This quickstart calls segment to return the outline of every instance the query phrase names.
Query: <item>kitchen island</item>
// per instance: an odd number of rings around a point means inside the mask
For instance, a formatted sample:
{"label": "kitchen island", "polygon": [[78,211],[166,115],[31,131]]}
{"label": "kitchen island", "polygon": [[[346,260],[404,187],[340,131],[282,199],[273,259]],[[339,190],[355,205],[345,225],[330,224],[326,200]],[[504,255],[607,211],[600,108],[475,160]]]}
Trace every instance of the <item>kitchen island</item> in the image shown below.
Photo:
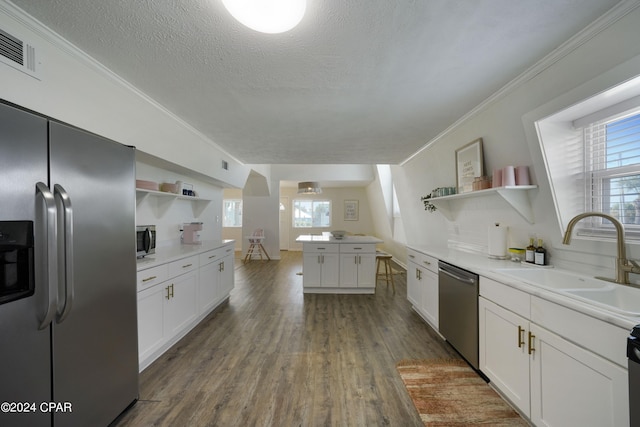
{"label": "kitchen island", "polygon": [[374,236],[346,236],[342,239],[338,239],[326,234],[321,235],[301,235],[295,241],[303,243],[303,293],[310,293],[371,294],[375,293],[376,281],[376,244],[384,242]]}

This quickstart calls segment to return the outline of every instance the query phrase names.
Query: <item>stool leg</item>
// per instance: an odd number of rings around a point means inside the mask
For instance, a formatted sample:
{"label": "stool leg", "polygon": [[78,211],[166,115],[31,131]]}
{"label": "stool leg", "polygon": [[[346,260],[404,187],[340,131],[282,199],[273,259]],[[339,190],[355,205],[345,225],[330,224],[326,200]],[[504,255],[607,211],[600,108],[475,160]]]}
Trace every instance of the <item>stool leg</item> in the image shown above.
{"label": "stool leg", "polygon": [[261,252],[264,252],[265,257],[266,256],[269,261],[271,260],[267,252],[261,243],[259,245],[261,249]]}
{"label": "stool leg", "polygon": [[389,276],[393,290],[394,295],[396,291],[395,287],[395,284],[393,278],[393,271],[390,262],[390,260],[387,260],[388,265],[389,269]]}

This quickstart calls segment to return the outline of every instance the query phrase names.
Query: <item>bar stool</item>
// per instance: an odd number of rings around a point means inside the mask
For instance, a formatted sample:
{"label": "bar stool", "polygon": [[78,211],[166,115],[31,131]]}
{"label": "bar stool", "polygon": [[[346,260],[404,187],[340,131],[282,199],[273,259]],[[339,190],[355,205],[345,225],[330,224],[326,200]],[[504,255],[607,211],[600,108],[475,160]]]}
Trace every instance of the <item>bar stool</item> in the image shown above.
{"label": "bar stool", "polygon": [[[396,293],[395,286],[393,279],[393,272],[390,261],[392,260],[392,255],[386,253],[381,251],[376,251],[376,283],[381,275],[386,282],[388,289],[389,283],[391,283],[393,290],[394,295]],[[384,266],[384,272],[380,272],[380,266],[382,263]]]}
{"label": "bar stool", "polygon": [[262,244],[262,242],[264,239],[264,233],[262,229],[256,229],[251,236],[246,236],[250,244],[243,262],[245,264],[252,259],[253,255],[257,252],[263,262],[263,253],[270,262],[270,258]]}

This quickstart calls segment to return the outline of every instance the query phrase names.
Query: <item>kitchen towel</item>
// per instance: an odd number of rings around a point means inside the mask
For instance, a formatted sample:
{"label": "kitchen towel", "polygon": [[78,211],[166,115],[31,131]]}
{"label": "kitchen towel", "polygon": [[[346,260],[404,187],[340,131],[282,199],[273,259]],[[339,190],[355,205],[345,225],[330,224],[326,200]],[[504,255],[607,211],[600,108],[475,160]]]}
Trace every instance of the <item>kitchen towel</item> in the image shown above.
{"label": "kitchen towel", "polygon": [[507,243],[507,237],[508,227],[502,226],[498,223],[494,223],[496,224],[490,226],[488,230],[488,254],[489,258],[500,259],[506,259]]}

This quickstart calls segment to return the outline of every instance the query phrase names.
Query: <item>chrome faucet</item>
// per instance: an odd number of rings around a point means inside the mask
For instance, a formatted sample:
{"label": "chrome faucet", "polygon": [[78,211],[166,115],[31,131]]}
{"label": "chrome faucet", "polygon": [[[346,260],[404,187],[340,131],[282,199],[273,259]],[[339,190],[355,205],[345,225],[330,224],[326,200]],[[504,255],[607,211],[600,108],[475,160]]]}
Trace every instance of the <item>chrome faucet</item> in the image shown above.
{"label": "chrome faucet", "polygon": [[626,259],[626,249],[623,224],[615,218],[606,214],[598,212],[588,212],[577,215],[569,221],[562,244],[569,245],[571,240],[571,234],[575,224],[584,218],[594,216],[606,219],[613,223],[616,229],[617,237],[617,255],[615,267],[616,273],[616,278],[614,279],[599,277],[596,278],[622,284],[629,285],[629,273],[633,273],[640,274],[640,267],[635,261]]}

